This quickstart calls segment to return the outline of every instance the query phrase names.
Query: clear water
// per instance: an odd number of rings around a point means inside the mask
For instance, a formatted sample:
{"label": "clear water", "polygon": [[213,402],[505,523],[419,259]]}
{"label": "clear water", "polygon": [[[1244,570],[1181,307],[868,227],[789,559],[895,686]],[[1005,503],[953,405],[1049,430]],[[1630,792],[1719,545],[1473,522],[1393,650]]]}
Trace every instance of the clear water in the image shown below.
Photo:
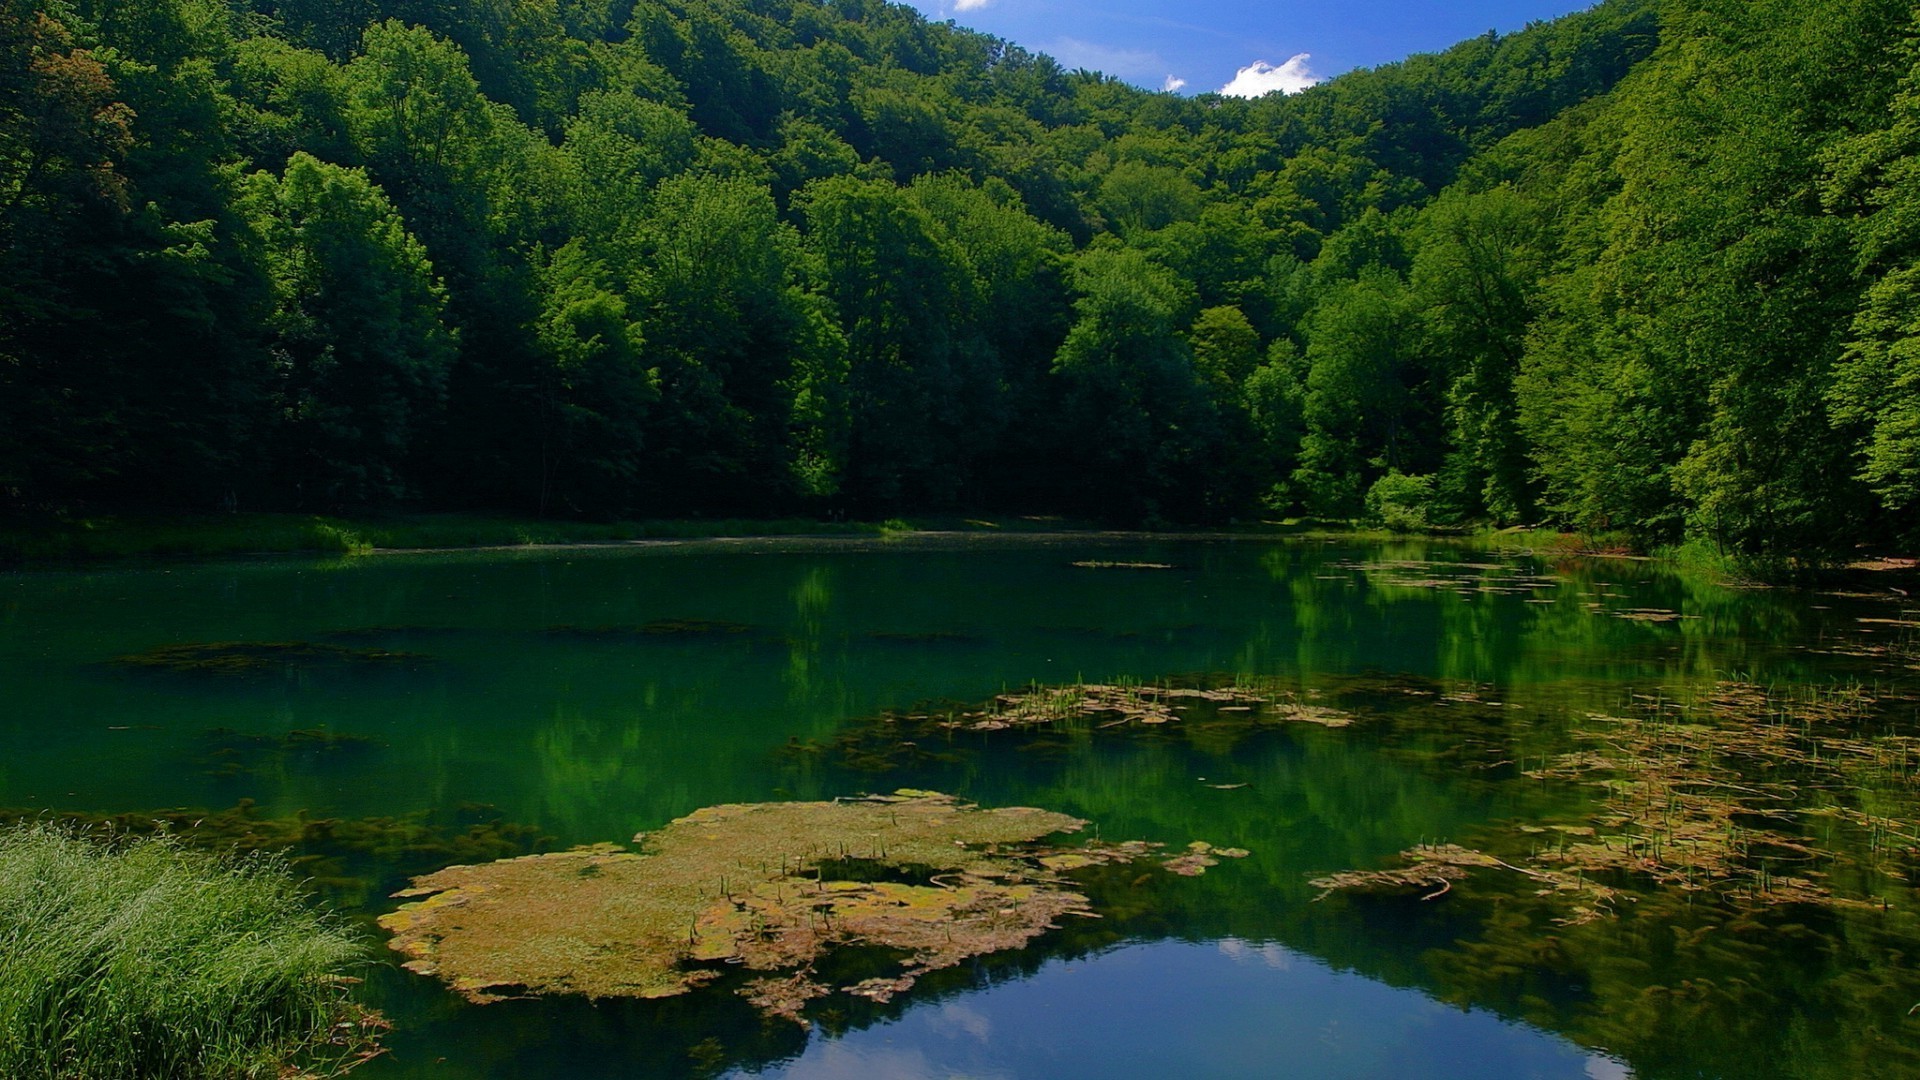
{"label": "clear water", "polygon": [[[1564,563],[1443,545],[992,538],[762,542],[162,566],[0,576],[0,808],[82,814],[224,811],[248,801],[261,819],[409,819],[456,832],[482,820],[525,826],[548,846],[623,839],[706,805],[932,787],[990,805],[1036,805],[1089,818],[1103,837],[1236,845],[1254,853],[1196,878],[1098,874],[1087,887],[1109,917],[928,979],[892,1004],[828,1002],[811,1030],[761,1020],[723,991],[652,1002],[515,1001],[478,1008],[390,965],[373,971],[366,992],[397,1022],[390,1053],[358,1077],[888,1076],[1920,1076],[1916,900],[1882,827],[1864,839],[1826,825],[1826,873],[1849,905],[1745,905],[1651,887],[1600,922],[1566,927],[1543,915],[1521,877],[1436,899],[1317,897],[1313,876],[1389,865],[1400,850],[1527,822],[1580,820],[1597,797],[1592,786],[1528,777],[1529,764],[1568,751],[1571,727],[1646,694],[1686,694],[1728,679],[1774,688],[1867,687],[1878,700],[1862,738],[1896,737],[1915,728],[1902,605],[1877,598],[1726,589],[1638,562]],[[1357,725],[972,734],[902,750],[874,717],[926,702],[976,703],[1031,683],[1266,677],[1356,708]],[[233,674],[145,669],[114,662],[159,646],[209,642],[296,643],[417,655],[374,662],[325,651]],[[378,851],[353,862],[327,895],[371,917],[431,852]],[[1898,776],[1858,796],[1893,821],[1911,812],[1911,782]],[[1073,567],[1080,560],[1174,563],[1158,571]]]}

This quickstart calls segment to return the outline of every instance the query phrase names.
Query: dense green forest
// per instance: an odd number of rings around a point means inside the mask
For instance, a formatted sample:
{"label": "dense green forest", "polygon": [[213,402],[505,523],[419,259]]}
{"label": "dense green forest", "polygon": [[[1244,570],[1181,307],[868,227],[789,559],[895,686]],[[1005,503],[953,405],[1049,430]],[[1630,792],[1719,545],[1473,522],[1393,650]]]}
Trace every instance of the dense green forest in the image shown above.
{"label": "dense green forest", "polygon": [[23,517],[97,510],[435,508],[582,516],[884,512],[961,506],[1045,510],[1137,521],[1377,514],[1397,523],[1541,523],[1621,531],[1648,545],[1696,539],[1755,557],[1818,557],[1920,531],[1920,15],[1895,0],[1613,0],[1557,21],[1258,101],[1146,92],[874,0],[0,0],[0,508]]}

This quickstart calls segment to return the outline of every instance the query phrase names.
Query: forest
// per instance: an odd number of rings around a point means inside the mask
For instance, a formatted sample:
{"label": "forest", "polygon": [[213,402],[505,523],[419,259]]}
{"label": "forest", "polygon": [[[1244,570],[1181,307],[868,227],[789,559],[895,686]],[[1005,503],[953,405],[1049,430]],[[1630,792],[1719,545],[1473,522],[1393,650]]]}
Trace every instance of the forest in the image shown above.
{"label": "forest", "polygon": [[1692,542],[1753,559],[1824,560],[1920,537],[1920,13],[1896,0],[1610,0],[1562,19],[1255,101],[1151,92],[874,0],[7,0],[0,7],[0,515],[28,519],[87,512],[423,508],[576,517],[883,513],[985,507],[1154,524],[1301,515],[1396,525],[1540,525],[1617,533],[1646,548]]}

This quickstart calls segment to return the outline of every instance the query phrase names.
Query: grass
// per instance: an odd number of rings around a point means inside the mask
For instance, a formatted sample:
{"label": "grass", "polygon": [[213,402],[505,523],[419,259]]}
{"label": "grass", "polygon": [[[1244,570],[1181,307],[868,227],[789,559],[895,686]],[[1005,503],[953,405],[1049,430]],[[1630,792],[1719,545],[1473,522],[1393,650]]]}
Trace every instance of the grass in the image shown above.
{"label": "grass", "polygon": [[54,1080],[230,1080],[301,1075],[291,1065],[336,1075],[367,1054],[374,1018],[352,1004],[343,971],[365,958],[360,936],[311,907],[281,863],[259,858],[233,860],[187,850],[162,836],[104,842],[59,825],[37,823],[0,829],[0,1076]]}

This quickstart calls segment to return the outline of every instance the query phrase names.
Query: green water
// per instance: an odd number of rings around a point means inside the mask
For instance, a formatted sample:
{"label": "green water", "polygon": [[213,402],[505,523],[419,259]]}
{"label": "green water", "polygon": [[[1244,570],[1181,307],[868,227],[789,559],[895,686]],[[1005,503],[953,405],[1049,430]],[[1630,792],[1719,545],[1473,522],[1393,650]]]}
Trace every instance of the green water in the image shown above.
{"label": "green water", "polygon": [[[357,1077],[893,1076],[1919,1076],[1920,929],[1911,885],[1912,773],[1880,768],[1820,798],[1876,820],[1789,813],[1835,903],[1745,903],[1719,889],[1631,887],[1602,919],[1570,925],[1536,880],[1494,869],[1437,898],[1320,895],[1311,877],[1384,866],[1418,843],[1496,844],[1519,828],[1588,820],[1603,789],[1529,772],[1583,744],[1575,731],[1646,696],[1685,697],[1730,680],[1783,692],[1864,692],[1876,700],[1847,719],[1859,740],[1897,740],[1914,731],[1912,630],[1897,598],[1727,589],[1639,562],[1564,563],[1442,545],[996,538],[983,540],[720,542],[634,548],[254,562],[0,576],[0,808],[87,814],[224,811],[248,801],[261,821],[401,819],[437,840],[310,864],[326,896],[368,915],[391,909],[383,894],[462,851],[461,835],[538,848],[626,838],[703,806],[919,787],[1081,815],[1107,838],[1243,846],[1254,854],[1195,878],[1108,872],[1086,884],[1108,918],[1051,934],[1024,951],[933,975],[891,1005],[828,1001],[811,1029],[761,1021],[723,991],[654,1002],[517,1001],[476,1008],[391,965],[371,971],[366,993],[397,1022],[389,1053]],[[910,737],[875,717],[918,705],[964,708],[1030,684],[1169,679],[1266,681],[1357,716],[1352,727],[1207,723]],[[162,646],[222,642],[320,645],[235,672],[180,671],[115,662]],[[1169,563],[1167,570],[1081,569],[1079,560]]]}

